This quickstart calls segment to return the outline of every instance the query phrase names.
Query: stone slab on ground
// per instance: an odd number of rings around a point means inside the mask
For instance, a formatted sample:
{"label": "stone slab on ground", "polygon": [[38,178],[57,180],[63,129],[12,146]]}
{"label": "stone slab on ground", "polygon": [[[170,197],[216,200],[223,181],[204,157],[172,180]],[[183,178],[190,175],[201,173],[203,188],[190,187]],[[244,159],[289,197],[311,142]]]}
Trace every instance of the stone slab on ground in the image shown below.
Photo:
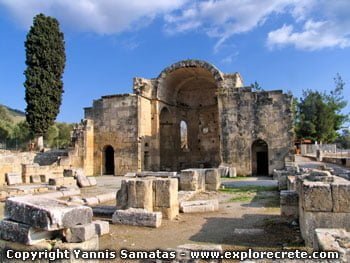
{"label": "stone slab on ground", "polygon": [[314,250],[319,251],[334,251],[339,252],[340,258],[336,262],[350,262],[350,233],[343,229],[339,228],[319,228],[315,230],[316,240],[314,246]]}
{"label": "stone slab on ground", "polygon": [[153,227],[157,228],[160,227],[162,219],[162,213],[160,212],[148,212],[147,210],[143,209],[138,209],[130,208],[126,210],[118,210],[113,214],[112,221],[113,224],[121,224],[139,226]]}
{"label": "stone slab on ground", "polygon": [[67,202],[36,196],[25,196],[23,197],[16,197],[7,199],[5,205],[5,217],[13,220],[19,222],[30,225],[30,226],[47,230],[54,230],[71,227],[80,224],[92,223],[92,209],[89,207],[79,205],[69,204]]}
{"label": "stone slab on ground", "polygon": [[23,183],[22,176],[20,174],[16,173],[6,173],[6,179],[7,185],[12,185],[21,184]]}
{"label": "stone slab on ground", "polygon": [[80,174],[76,176],[77,185],[82,188],[86,187],[90,187],[91,186],[90,182],[86,176],[81,174]]}
{"label": "stone slab on ground", "polygon": [[63,234],[65,238],[68,243],[79,243],[87,241],[91,239],[96,235],[96,231],[95,224],[91,223],[87,224],[74,226],[66,229],[64,229]]}
{"label": "stone slab on ground", "polygon": [[5,220],[0,221],[0,239],[9,241],[16,242],[27,245],[32,245],[41,242],[45,240],[49,240],[54,237],[58,233],[55,231],[48,231],[35,228],[28,225],[4,219]]}
{"label": "stone slab on ground", "polygon": [[183,213],[192,213],[211,212],[218,211],[219,207],[219,203],[217,199],[213,199],[211,200],[207,200],[189,201],[185,201],[180,204],[180,211]]}
{"label": "stone slab on ground", "polygon": [[99,236],[101,236],[109,233],[109,223],[108,221],[96,220],[91,223],[94,224],[96,233]]}
{"label": "stone slab on ground", "polygon": [[108,192],[110,193],[100,194],[95,197],[98,199],[99,203],[103,203],[108,202],[114,200],[115,200],[116,196],[116,192]]}
{"label": "stone slab on ground", "polygon": [[87,197],[83,198],[83,200],[84,201],[86,205],[91,206],[93,206],[99,204],[99,201],[97,197]]}

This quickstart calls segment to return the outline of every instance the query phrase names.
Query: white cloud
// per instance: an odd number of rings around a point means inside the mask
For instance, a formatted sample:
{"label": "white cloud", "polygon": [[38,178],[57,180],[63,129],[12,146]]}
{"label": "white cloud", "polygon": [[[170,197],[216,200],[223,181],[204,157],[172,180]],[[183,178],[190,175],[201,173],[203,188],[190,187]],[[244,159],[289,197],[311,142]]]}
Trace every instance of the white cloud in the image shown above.
{"label": "white cloud", "polygon": [[[299,15],[296,25],[284,25],[278,29],[272,31],[268,34],[267,43],[268,47],[272,49],[276,47],[283,47],[289,45],[293,46],[298,49],[314,51],[313,50],[336,47],[343,48],[350,46],[350,1],[346,0],[329,1],[323,0],[318,0],[316,6],[314,0],[308,0],[308,5],[304,5],[304,9],[299,9],[294,13]],[[301,24],[301,29],[299,30],[295,27]]]}
{"label": "white cloud", "polygon": [[269,48],[282,47],[290,45],[299,49],[314,50],[330,47],[348,47],[350,39],[350,0],[344,0],[207,0],[190,1],[186,0],[50,0],[0,0],[0,7],[5,7],[12,15],[16,21],[27,28],[32,24],[32,19],[36,14],[41,12],[58,18],[62,25],[78,31],[91,32],[102,34],[114,34],[129,31],[134,31],[147,26],[157,17],[164,18],[165,23],[164,28],[168,34],[186,33],[195,31],[207,34],[208,37],[217,39],[214,51],[220,51],[226,42],[235,36],[243,33],[250,32],[256,28],[263,26],[268,19],[276,15],[287,15],[290,19],[288,24],[278,26],[267,35],[267,44]]}
{"label": "white cloud", "polygon": [[9,10],[18,23],[28,28],[32,23],[32,18],[37,14],[41,12],[47,15],[51,15],[59,19],[62,24],[79,31],[87,31],[102,34],[112,34],[135,29],[146,26],[158,15],[162,15],[172,11],[182,6],[188,0],[149,0],[145,1],[137,0],[0,0],[0,4]]}
{"label": "white cloud", "polygon": [[239,53],[237,50],[236,52],[231,54],[227,56],[220,60],[222,61],[219,61],[223,64],[230,64],[238,57]]}
{"label": "white cloud", "polygon": [[257,1],[253,0],[248,0],[244,1],[240,0],[223,0],[219,1],[209,0],[207,1],[202,1],[191,4],[178,12],[174,12],[165,17],[166,25],[166,31],[171,34],[186,32],[200,28],[210,37],[214,37],[218,39],[215,49],[217,51],[225,41],[234,35],[250,31],[256,27],[263,24],[268,17],[273,14],[284,12],[286,8],[297,0],[261,0]]}

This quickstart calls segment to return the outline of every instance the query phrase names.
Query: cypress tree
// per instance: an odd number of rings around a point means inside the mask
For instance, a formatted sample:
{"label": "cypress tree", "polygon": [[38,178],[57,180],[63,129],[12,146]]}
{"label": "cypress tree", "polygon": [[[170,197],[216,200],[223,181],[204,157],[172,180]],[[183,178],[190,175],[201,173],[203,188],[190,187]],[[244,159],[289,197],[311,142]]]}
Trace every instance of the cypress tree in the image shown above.
{"label": "cypress tree", "polygon": [[62,100],[63,84],[62,78],[66,60],[63,34],[60,30],[58,21],[54,18],[41,14],[34,17],[33,23],[27,35],[25,43],[26,55],[26,63],[27,67],[24,73],[26,79],[24,84],[25,88],[25,99],[27,103],[26,114],[26,118],[31,130],[36,137],[42,137],[53,124],[58,114]]}

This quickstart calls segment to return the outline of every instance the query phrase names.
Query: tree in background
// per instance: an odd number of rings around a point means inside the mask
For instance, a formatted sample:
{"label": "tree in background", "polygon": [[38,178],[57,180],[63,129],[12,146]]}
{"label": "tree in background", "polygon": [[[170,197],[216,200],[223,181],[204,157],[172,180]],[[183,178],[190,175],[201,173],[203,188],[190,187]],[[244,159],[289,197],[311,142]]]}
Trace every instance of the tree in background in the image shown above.
{"label": "tree in background", "polygon": [[[62,32],[60,32],[58,21],[54,18],[40,14],[34,17],[33,25],[28,32],[25,44],[26,52],[26,63],[27,67],[24,73],[26,78],[24,85],[26,89],[25,95],[25,99],[27,103],[26,114],[26,119],[32,132],[38,138],[42,137],[54,123],[59,111],[62,99],[63,87],[62,76],[64,71],[66,56],[65,57],[64,37]],[[38,145],[41,149],[44,145]]]}
{"label": "tree in background", "polygon": [[348,119],[348,115],[342,114],[341,110],[345,107],[347,103],[343,95],[343,91],[345,84],[339,74],[334,78],[335,84],[335,88],[329,93],[309,90],[303,91],[303,96],[297,106],[297,111],[295,125],[295,130],[298,138],[303,138],[326,143],[334,142],[339,135],[337,132]]}
{"label": "tree in background", "polygon": [[343,129],[342,132],[336,140],[337,146],[344,149],[350,149],[350,130],[349,128],[347,129]]}

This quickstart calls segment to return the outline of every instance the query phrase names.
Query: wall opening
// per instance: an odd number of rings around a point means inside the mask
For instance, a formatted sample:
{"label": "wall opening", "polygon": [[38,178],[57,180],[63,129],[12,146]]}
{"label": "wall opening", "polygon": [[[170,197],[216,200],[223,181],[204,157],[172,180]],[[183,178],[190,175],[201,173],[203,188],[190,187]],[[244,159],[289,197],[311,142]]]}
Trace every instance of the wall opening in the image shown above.
{"label": "wall opening", "polygon": [[252,175],[259,176],[268,176],[269,174],[269,167],[268,150],[268,146],[266,142],[263,140],[259,139],[255,141],[254,141],[252,145],[251,155],[252,163]]}
{"label": "wall opening", "polygon": [[181,149],[184,151],[188,151],[189,147],[188,146],[188,128],[187,124],[183,119],[180,123],[180,143]]}
{"label": "wall opening", "polygon": [[112,146],[109,145],[104,148],[104,174],[110,175],[114,175],[115,168],[114,159],[114,150]]}

